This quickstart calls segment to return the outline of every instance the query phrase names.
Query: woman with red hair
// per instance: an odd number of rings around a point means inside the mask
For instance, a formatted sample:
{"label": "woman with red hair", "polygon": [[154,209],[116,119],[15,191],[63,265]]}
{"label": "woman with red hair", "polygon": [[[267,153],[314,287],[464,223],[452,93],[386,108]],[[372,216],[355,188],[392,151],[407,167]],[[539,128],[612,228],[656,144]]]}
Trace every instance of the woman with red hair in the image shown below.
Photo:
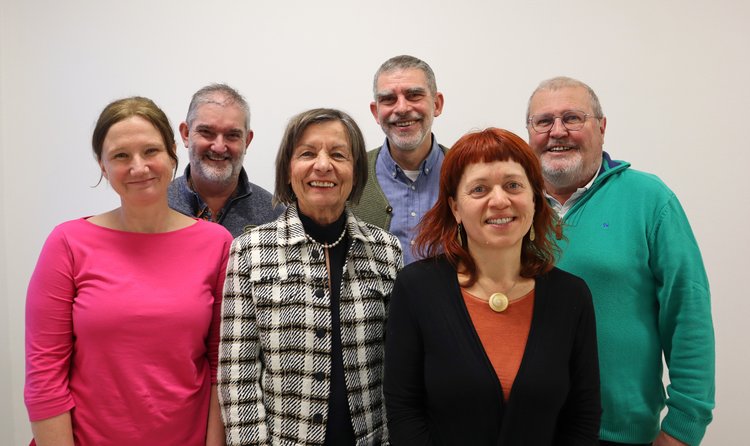
{"label": "woman with red hair", "polygon": [[390,439],[392,445],[597,445],[601,411],[595,321],[590,291],[583,280],[554,267],[554,246],[548,237],[552,230],[552,212],[546,201],[539,162],[525,141],[507,130],[492,128],[464,135],[447,154],[442,168],[438,201],[421,222],[415,249],[427,259],[408,265],[397,277],[391,300],[386,339],[385,394]]}

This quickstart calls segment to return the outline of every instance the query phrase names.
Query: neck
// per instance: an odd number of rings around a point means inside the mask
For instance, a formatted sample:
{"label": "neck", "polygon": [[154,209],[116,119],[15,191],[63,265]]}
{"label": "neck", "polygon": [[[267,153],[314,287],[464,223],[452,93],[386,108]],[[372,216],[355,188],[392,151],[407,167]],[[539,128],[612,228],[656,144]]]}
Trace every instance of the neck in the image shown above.
{"label": "neck", "polygon": [[546,192],[561,204],[563,204],[576,192],[578,188],[577,186],[571,187],[557,187],[550,183],[545,180],[545,188]]}
{"label": "neck", "polygon": [[499,284],[506,284],[510,286],[519,279],[521,266],[520,261],[520,252],[521,246],[519,242],[518,246],[499,251],[496,249],[484,249],[476,247],[470,247],[470,252],[477,268],[477,273],[478,281],[484,281]]}
{"label": "neck", "polygon": [[190,185],[192,190],[199,195],[209,208],[212,216],[216,216],[224,207],[229,199],[231,198],[238,186],[238,177],[232,179],[228,186],[223,184],[218,184],[214,182],[206,181],[195,176],[190,176]]}
{"label": "neck", "polygon": [[174,229],[175,220],[174,217],[175,212],[169,208],[166,202],[145,206],[134,206],[122,203],[121,207],[112,211],[112,217],[117,228],[128,232],[151,233],[157,233],[166,232]]}
{"label": "neck", "polygon": [[403,150],[396,147],[389,140],[389,147],[391,156],[400,167],[405,170],[417,170],[423,161],[426,159],[430,152],[432,147],[432,136],[428,135],[420,145],[420,146],[413,150]]}

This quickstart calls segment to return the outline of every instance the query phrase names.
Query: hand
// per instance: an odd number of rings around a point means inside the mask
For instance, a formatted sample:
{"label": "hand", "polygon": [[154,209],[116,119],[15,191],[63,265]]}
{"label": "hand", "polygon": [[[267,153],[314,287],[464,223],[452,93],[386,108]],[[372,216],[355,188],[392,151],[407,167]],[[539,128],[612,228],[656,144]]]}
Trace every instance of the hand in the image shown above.
{"label": "hand", "polygon": [[657,437],[653,443],[653,446],[690,446],[682,442],[667,434],[663,431],[660,431]]}

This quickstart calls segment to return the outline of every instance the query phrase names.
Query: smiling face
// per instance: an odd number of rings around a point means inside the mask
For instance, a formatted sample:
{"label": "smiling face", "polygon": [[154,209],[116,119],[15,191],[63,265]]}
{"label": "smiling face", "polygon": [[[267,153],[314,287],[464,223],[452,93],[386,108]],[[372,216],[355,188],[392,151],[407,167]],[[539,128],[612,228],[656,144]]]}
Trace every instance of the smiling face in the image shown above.
{"label": "smiling face", "polygon": [[466,167],[456,190],[455,197],[448,200],[457,223],[462,223],[466,232],[469,251],[487,249],[517,249],[520,255],[523,238],[532,225],[534,214],[534,204],[533,191],[524,169],[519,163],[510,160],[471,164]]}
{"label": "smiling face", "polygon": [[377,79],[375,101],[371,103],[371,112],[387,136],[391,150],[413,151],[419,149],[428,152],[431,144],[431,128],[434,117],[441,115],[443,104],[443,96],[440,92],[433,94],[429,89],[426,77],[422,70],[415,68],[409,69],[398,69],[382,73]]}
{"label": "smiling face", "polygon": [[120,196],[123,203],[142,204],[149,204],[162,200],[166,203],[168,186],[171,181],[176,164],[170,157],[161,134],[151,123],[137,115],[113,124],[108,130],[103,142],[101,158],[99,162],[103,175]]}
{"label": "smiling face", "polygon": [[343,124],[338,121],[329,121],[309,125],[304,131],[293,151],[290,166],[290,183],[301,212],[321,225],[331,224],[342,214],[353,186],[353,161],[351,149]]}
{"label": "smiling face", "polygon": [[[560,192],[572,192],[588,183],[595,174],[601,163],[603,142],[606,125],[606,118],[597,119],[593,116],[588,116],[581,130],[572,131],[565,129],[560,119],[556,119],[550,131],[546,133],[537,133],[530,125],[528,126],[529,144],[540,159],[546,184],[551,193]],[[552,90],[544,89],[537,92],[530,101],[529,116],[544,114],[559,116],[567,111],[578,110],[593,115],[591,101],[585,88],[575,86]]]}
{"label": "smiling face", "polygon": [[246,129],[246,120],[245,113],[241,107],[218,95],[215,102],[207,102],[200,105],[196,110],[194,119],[190,125],[184,122],[180,125],[180,133],[185,145],[188,149],[191,169],[191,179],[195,182],[204,186],[215,187],[235,187],[242,167],[246,150],[252,139],[254,133]]}

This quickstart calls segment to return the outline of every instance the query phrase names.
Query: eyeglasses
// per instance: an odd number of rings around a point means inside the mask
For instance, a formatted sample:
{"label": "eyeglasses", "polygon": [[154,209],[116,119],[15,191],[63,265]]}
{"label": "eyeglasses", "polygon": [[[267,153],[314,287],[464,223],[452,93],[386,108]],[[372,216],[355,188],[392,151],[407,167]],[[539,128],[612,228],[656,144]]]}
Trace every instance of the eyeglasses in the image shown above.
{"label": "eyeglasses", "polygon": [[552,129],[557,118],[560,118],[561,122],[565,129],[572,131],[580,130],[584,125],[587,118],[591,117],[597,119],[601,118],[579,111],[575,110],[565,111],[562,115],[542,114],[529,117],[528,122],[537,133],[547,133]]}

